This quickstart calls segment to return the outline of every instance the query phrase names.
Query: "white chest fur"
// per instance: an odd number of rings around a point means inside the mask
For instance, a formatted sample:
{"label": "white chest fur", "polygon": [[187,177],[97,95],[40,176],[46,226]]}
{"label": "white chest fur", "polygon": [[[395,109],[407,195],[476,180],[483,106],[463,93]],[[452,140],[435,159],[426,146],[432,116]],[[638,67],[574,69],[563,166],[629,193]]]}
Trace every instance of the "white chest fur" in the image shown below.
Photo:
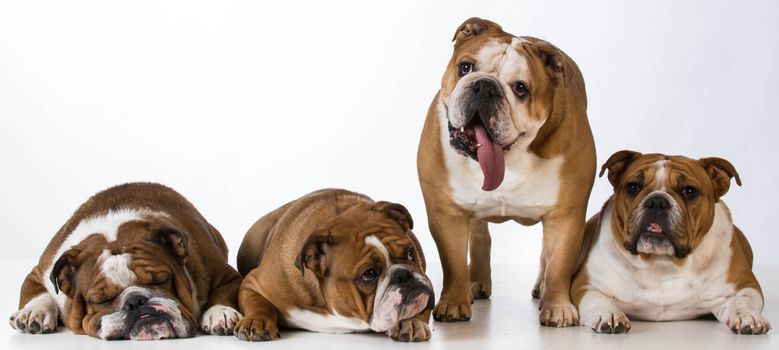
{"label": "white chest fur", "polygon": [[490,192],[482,190],[483,174],[477,161],[459,154],[449,145],[448,122],[443,111],[439,108],[439,117],[441,125],[441,140],[443,145],[444,161],[449,174],[449,183],[452,189],[452,198],[460,207],[473,213],[475,218],[496,217],[515,217],[537,221],[557,204],[560,185],[559,175],[563,162],[562,157],[543,159],[527,151],[527,145],[531,142],[532,136],[512,146],[511,150],[505,153],[505,173],[504,180],[498,188]]}
{"label": "white chest fur", "polygon": [[713,312],[735,293],[734,287],[726,282],[727,271],[730,264],[731,252],[730,243],[733,233],[733,225],[729,220],[721,202],[715,205],[714,223],[701,244],[687,257],[684,264],[680,266],[673,264],[669,258],[656,258],[645,260],[631,254],[620,246],[621,242],[616,242],[612,236],[611,223],[611,204],[605,208],[598,240],[590,252],[586,268],[591,288],[613,299],[617,306],[630,317],[655,321],[688,319]]}

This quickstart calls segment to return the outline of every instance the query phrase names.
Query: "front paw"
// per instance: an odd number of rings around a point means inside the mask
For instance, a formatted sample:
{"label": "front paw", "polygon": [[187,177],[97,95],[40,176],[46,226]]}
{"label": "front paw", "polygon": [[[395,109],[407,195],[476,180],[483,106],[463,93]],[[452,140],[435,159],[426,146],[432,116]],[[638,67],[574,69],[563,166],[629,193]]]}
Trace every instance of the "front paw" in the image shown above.
{"label": "front paw", "polygon": [[24,308],[13,313],[9,320],[11,327],[23,333],[36,334],[48,334],[53,332],[56,328],[58,320],[58,309],[54,300],[40,300],[32,299]]}
{"label": "front paw", "polygon": [[388,331],[388,335],[395,341],[412,342],[420,342],[429,340],[431,336],[431,332],[427,324],[424,322],[415,318],[412,318],[401,321]]}
{"label": "front paw", "polygon": [[578,313],[574,305],[569,302],[567,303],[546,303],[542,302],[542,306],[540,310],[539,321],[541,325],[553,327],[565,327],[578,325]]}
{"label": "front paw", "polygon": [[594,332],[608,334],[620,334],[629,332],[631,328],[630,322],[624,313],[618,310],[606,311],[605,310],[596,315],[593,315],[587,323]]}
{"label": "front paw", "polygon": [[481,282],[471,282],[471,292],[474,299],[488,299],[491,295],[491,281],[483,281]]}
{"label": "front paw", "polygon": [[771,328],[770,323],[758,312],[751,310],[745,310],[743,309],[734,311],[729,317],[726,324],[734,334],[743,334],[754,335],[767,333]]}
{"label": "front paw", "polygon": [[442,296],[440,300],[433,310],[433,316],[436,321],[448,322],[467,321],[471,319],[471,307],[472,301],[471,296],[466,294],[467,296],[463,298],[452,298],[448,296]]}
{"label": "front paw", "polygon": [[240,339],[246,341],[267,341],[276,338],[280,338],[277,322],[269,317],[262,315],[247,315],[239,322],[235,328],[235,335]]}
{"label": "front paw", "polygon": [[238,311],[231,307],[217,304],[211,307],[203,314],[200,326],[203,333],[213,335],[232,335],[236,324],[241,320],[242,316]]}

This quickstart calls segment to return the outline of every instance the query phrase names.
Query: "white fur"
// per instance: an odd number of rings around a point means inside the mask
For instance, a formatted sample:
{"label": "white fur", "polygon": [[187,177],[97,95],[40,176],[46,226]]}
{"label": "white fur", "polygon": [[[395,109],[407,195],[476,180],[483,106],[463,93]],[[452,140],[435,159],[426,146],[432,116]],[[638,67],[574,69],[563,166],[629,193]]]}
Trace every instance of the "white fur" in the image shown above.
{"label": "white fur", "polygon": [[391,262],[389,253],[387,249],[380,240],[374,235],[369,235],[365,237],[364,241],[366,245],[374,246],[375,247],[382,253],[385,260],[388,264]]}
{"label": "white fur", "polygon": [[52,266],[46,267],[44,274],[44,284],[46,288],[54,297],[59,308],[60,313],[64,313],[64,305],[66,297],[63,293],[55,293],[55,287],[48,277],[51,273],[54,264],[65,251],[78,244],[88,237],[94,234],[102,234],[108,242],[116,241],[118,229],[121,225],[127,222],[139,220],[145,216],[151,214],[151,212],[133,209],[120,209],[118,210],[111,210],[107,214],[85,218],[77,226],[68,236],[58,249],[56,254],[52,258]]}
{"label": "white fur", "polygon": [[100,264],[101,271],[109,280],[120,288],[123,289],[135,283],[137,277],[133,271],[130,268],[131,259],[130,254],[122,254],[112,255],[110,251],[106,249],[101,255],[98,261]]}
{"label": "white fur", "polygon": [[341,316],[336,312],[332,310],[332,314],[321,314],[306,310],[302,310],[294,308],[288,311],[285,320],[290,326],[311,331],[326,333],[347,333],[368,331],[371,329],[369,324],[361,319]]}
{"label": "white fur", "polygon": [[[659,321],[689,319],[713,312],[729,314],[721,308],[737,295],[734,286],[725,282],[732,252],[730,246],[733,233],[733,226],[728,217],[724,204],[716,203],[713,224],[701,244],[688,255],[683,265],[677,266],[667,256],[655,256],[647,261],[631,254],[621,246],[622,242],[614,239],[611,227],[612,203],[604,208],[599,236],[589,255],[586,267],[590,287],[581,300],[579,309],[583,325],[589,325],[601,315],[617,309],[634,318]],[[757,298],[761,309],[763,298]]]}
{"label": "white fur", "polygon": [[666,187],[665,184],[667,180],[667,172],[665,166],[667,160],[658,160],[655,164],[656,168],[655,177],[655,181],[659,186],[659,191],[666,191]]}
{"label": "white fur", "polygon": [[439,104],[439,118],[441,125],[441,141],[443,146],[445,163],[450,174],[449,183],[452,189],[452,199],[462,208],[472,211],[477,218],[496,216],[513,216],[537,221],[557,204],[560,186],[559,175],[563,162],[562,156],[546,160],[527,151],[527,144],[513,145],[509,151],[504,153],[506,169],[504,179],[499,188],[488,192],[482,190],[483,176],[479,163],[458,153],[449,145],[448,122],[443,104]]}
{"label": "white fur", "polygon": [[242,319],[242,315],[238,311],[231,307],[223,305],[216,304],[205,311],[201,321],[201,329],[210,334],[216,334],[213,329],[223,328],[232,330],[238,322]]}
{"label": "white fur", "polygon": [[[180,337],[186,335],[189,327],[189,322],[184,319],[180,311],[179,305],[175,300],[154,296],[150,290],[146,288],[137,286],[130,286],[122,291],[118,298],[120,305],[125,305],[127,300],[130,296],[139,294],[149,298],[146,304],[159,305],[170,311],[166,313],[171,317],[169,324],[172,326],[172,330],[175,334],[170,336]],[[103,339],[108,339],[123,335],[126,330],[126,315],[122,308],[118,311],[108,314],[101,317],[101,328],[97,335]]]}
{"label": "white fur", "polygon": [[10,323],[13,328],[17,329],[16,323],[17,319],[21,323],[25,325],[25,332],[29,331],[29,324],[34,321],[39,324],[41,330],[46,329],[53,331],[56,329],[58,320],[58,309],[55,299],[48,293],[43,293],[28,301],[22,309],[17,311],[11,316]]}

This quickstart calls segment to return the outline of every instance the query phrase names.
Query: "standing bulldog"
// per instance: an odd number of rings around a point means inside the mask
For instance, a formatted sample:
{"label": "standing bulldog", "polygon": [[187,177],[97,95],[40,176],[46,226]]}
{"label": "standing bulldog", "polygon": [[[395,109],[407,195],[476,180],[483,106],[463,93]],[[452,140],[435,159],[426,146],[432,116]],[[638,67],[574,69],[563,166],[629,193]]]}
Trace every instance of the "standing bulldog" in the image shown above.
{"label": "standing bulldog", "polygon": [[11,326],[23,333],[44,334],[54,332],[59,322],[78,334],[85,334],[107,340],[120,339],[146,340],[193,337],[198,326],[207,334],[229,334],[241,316],[236,309],[241,276],[227,262],[227,249],[222,237],[185,198],[173,190],[162,185],[147,183],[131,183],[110,188],[93,196],[77,210],[54,237],[22,285],[19,309],[10,318]]}
{"label": "standing bulldog", "polygon": [[579,266],[572,285],[572,296],[579,309],[582,324],[600,333],[623,333],[631,330],[627,315],[634,318],[657,321],[690,319],[711,313],[736,334],[761,334],[771,329],[769,323],[761,314],[764,302],[759,284],[752,271],[752,252],[746,237],[733,223],[729,210],[721,198],[728,191],[732,177],[741,185],[737,172],[728,161],[718,158],[693,159],[677,156],[619,151],[602,166],[601,175],[608,169],[608,178],[614,189],[614,195],[607,201],[602,210],[587,222],[585,241]]}
{"label": "standing bulldog", "polygon": [[266,340],[279,337],[278,325],[319,332],[338,333],[375,331],[386,332],[393,339],[401,341],[422,341],[430,339],[430,331],[427,324],[434,299],[432,284],[424,273],[425,265],[424,255],[412,231],[413,222],[409,213],[402,205],[383,201],[375,202],[363,195],[343,190],[330,189],[314,192],[285,205],[259,219],[248,231],[239,251],[238,260],[239,271],[246,276],[239,293],[239,305],[245,316],[234,331],[240,339],[253,341]]}
{"label": "standing bulldog", "polygon": [[441,321],[470,320],[472,299],[489,298],[491,291],[489,222],[497,223],[512,220],[524,225],[543,222],[543,246],[540,272],[532,295],[540,298],[540,322],[544,325],[561,327],[577,324],[578,314],[570,299],[569,288],[584,230],[587,203],[595,174],[595,148],[586,113],[586,98],[583,78],[575,63],[562,51],[545,41],[528,37],[514,37],[492,22],[472,17],[456,30],[454,51],[443,78],[441,88],[430,106],[418,150],[418,176],[426,205],[430,230],[440,253],[444,276],[442,295],[433,312],[434,318]]}

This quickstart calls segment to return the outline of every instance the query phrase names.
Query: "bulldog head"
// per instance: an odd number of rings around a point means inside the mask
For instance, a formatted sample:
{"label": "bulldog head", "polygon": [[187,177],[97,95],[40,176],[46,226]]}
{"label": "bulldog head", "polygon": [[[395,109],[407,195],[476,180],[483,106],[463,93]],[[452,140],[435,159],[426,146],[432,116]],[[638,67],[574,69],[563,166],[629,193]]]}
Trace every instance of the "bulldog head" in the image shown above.
{"label": "bulldog head", "polygon": [[307,239],[296,261],[296,265],[302,274],[313,274],[319,281],[325,301],[337,315],[365,321],[374,332],[385,332],[402,320],[411,318],[434,306],[434,294],[430,280],[424,273],[425,261],[421,248],[412,231],[413,221],[408,211],[402,205],[388,202],[355,205],[321,227]]}
{"label": "bulldog head", "polygon": [[[454,37],[454,51],[443,78],[439,97],[440,109],[448,119],[450,146],[459,153],[479,162],[484,178],[482,189],[488,191],[496,189],[502,182],[505,170],[504,153],[513,148],[538,148],[563,120],[564,112],[577,105],[573,101],[585,102],[583,79],[575,63],[563,52],[547,42],[529,37],[516,37],[503,31],[498,24],[478,18],[471,18],[463,23],[457,30]],[[580,109],[586,103],[578,103]]]}
{"label": "bulldog head", "polygon": [[731,179],[735,177],[736,182],[740,187],[741,181],[733,165],[721,158],[705,158],[696,160],[680,156],[668,156],[660,154],[642,154],[631,151],[620,151],[611,156],[602,167],[600,177],[608,169],[608,178],[614,189],[612,220],[612,230],[616,238],[623,243],[624,248],[633,254],[666,255],[679,259],[684,258],[698,246],[711,227],[714,219],[715,205],[729,189]]}
{"label": "bulldog head", "polygon": [[187,256],[187,236],[182,228],[163,215],[149,215],[142,219],[125,222],[118,227],[116,240],[108,241],[103,232],[97,232],[63,253],[53,266],[50,278],[57,292],[67,295],[65,306],[65,321],[72,330],[107,340],[120,339],[147,340],[166,338],[189,337],[194,336],[198,307],[194,298],[194,285],[183,263]]}

